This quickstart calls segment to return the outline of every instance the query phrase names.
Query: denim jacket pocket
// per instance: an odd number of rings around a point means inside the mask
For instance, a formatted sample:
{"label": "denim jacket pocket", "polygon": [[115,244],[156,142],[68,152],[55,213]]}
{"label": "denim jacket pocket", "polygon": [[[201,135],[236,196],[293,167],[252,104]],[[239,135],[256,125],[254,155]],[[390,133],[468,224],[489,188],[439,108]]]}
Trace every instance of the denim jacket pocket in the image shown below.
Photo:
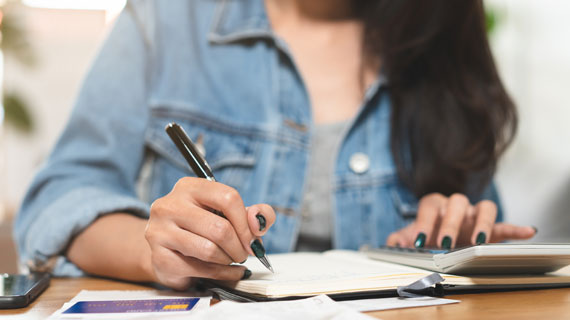
{"label": "denim jacket pocket", "polygon": [[343,176],[338,176],[335,191],[336,207],[335,236],[335,247],[342,248],[356,249],[365,244],[376,246],[385,244],[386,240],[391,233],[404,227],[415,220],[417,208],[417,201],[415,196],[401,185],[394,171],[386,170],[382,171],[371,172],[366,175],[356,176],[350,173]]}
{"label": "denim jacket pocket", "polygon": [[[180,176],[188,175],[195,176],[185,160],[164,130],[166,125],[171,122],[175,122],[182,126],[188,135],[205,153],[205,157],[213,172],[217,181],[236,188],[242,194],[248,187],[249,177],[256,163],[257,153],[259,142],[256,138],[246,134],[248,129],[239,125],[211,118],[192,111],[187,112],[171,109],[167,106],[160,106],[152,109],[150,121],[145,138],[149,147],[166,159],[170,167],[179,167],[170,169],[178,171]],[[171,186],[177,181],[170,181]]]}

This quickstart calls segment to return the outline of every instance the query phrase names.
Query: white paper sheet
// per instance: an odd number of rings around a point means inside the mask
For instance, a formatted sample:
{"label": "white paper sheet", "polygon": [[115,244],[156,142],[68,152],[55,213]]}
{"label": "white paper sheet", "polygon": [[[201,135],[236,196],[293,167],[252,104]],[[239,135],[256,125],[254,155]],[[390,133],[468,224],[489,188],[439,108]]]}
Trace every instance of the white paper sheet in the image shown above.
{"label": "white paper sheet", "polygon": [[446,304],[459,303],[460,300],[445,299],[425,296],[426,297],[412,298],[401,298],[397,297],[391,298],[367,299],[344,301],[339,302],[340,304],[361,312],[405,308],[427,306],[442,305]]}
{"label": "white paper sheet", "polygon": [[394,288],[399,285],[408,284],[432,273],[425,270],[368,259],[364,254],[355,251],[341,250],[334,250],[323,253],[309,252],[301,252],[269,255],[270,260],[274,267],[276,273],[271,273],[258,261],[250,258],[245,264],[253,273],[250,279],[240,281],[236,284],[228,282],[226,286],[235,286],[235,290],[272,297],[300,296],[305,295],[309,296],[317,293],[349,292],[356,290],[377,290],[381,288]]}
{"label": "white paper sheet", "polygon": [[[161,318],[170,319],[178,315],[182,315],[186,317],[197,312],[202,309],[209,308],[211,297],[194,293],[188,293],[169,291],[148,290],[138,291],[107,291],[83,290],[69,301],[65,303],[60,309],[50,316],[49,320],[56,319],[135,319],[144,318],[148,316],[156,319],[158,314]],[[191,311],[183,311],[168,313],[122,313],[100,314],[61,314],[78,301],[98,301],[121,300],[165,299],[186,298],[189,297],[200,297],[201,299]]]}
{"label": "white paper sheet", "polygon": [[[298,320],[304,319],[319,320],[370,320],[374,318],[358,312],[342,305],[334,301],[324,294],[310,298],[299,300],[272,302],[244,303],[239,303],[228,301],[223,301],[206,310],[204,310],[192,315],[191,320],[225,320],[229,319],[236,320],[289,320],[293,319]],[[182,317],[177,317],[177,319],[182,319]]]}

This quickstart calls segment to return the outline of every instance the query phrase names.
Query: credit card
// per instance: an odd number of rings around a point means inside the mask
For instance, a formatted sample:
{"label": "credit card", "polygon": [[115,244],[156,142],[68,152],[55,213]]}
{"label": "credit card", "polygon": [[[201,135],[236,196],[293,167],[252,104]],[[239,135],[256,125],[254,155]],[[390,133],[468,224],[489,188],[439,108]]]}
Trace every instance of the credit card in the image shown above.
{"label": "credit card", "polygon": [[201,298],[178,298],[176,299],[158,299],[136,300],[123,300],[101,301],[80,301],[76,303],[68,309],[63,312],[65,314],[80,314],[103,313],[131,313],[154,312],[166,312],[187,311],[191,310],[198,302]]}

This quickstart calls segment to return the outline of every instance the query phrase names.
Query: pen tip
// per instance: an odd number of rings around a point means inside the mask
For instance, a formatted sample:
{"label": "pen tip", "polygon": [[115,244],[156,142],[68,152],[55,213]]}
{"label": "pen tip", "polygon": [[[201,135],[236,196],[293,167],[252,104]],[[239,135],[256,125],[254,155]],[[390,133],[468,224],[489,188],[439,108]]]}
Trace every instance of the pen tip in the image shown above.
{"label": "pen tip", "polygon": [[264,257],[259,258],[260,262],[269,270],[273,273],[274,273],[274,270],[271,265],[268,259],[267,260],[267,256],[262,256]]}

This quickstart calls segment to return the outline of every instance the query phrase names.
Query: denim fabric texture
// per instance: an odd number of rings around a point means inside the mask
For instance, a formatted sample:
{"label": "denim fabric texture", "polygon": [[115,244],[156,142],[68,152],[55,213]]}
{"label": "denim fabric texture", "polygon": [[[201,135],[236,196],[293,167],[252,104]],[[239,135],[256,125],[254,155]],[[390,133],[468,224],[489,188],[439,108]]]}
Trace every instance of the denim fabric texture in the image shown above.
{"label": "denim fabric texture", "polygon": [[[194,141],[200,141],[217,180],[238,189],[246,205],[268,202],[277,212],[276,222],[264,238],[264,244],[269,254],[294,250],[299,229],[301,203],[313,124],[309,100],[303,81],[285,42],[272,32],[262,1],[166,0],[135,0],[129,2],[105,42],[85,79],[69,122],[51,154],[35,178],[27,194],[15,223],[15,236],[23,265],[36,270],[48,270],[57,275],[82,275],[82,271],[62,256],[70,240],[100,216],[115,212],[128,212],[141,217],[148,217],[151,202],[167,194],[181,177],[194,175],[164,131],[165,125],[172,121],[179,123]],[[390,98],[386,89],[386,80],[381,76],[367,91],[358,114],[346,129],[336,151],[333,177],[333,248],[357,249],[362,245],[383,245],[390,233],[407,225],[415,219],[418,199],[398,181],[390,148]],[[494,184],[484,194],[471,196],[473,202],[484,198],[499,201]],[[358,153],[368,161],[354,167],[354,155]]]}

